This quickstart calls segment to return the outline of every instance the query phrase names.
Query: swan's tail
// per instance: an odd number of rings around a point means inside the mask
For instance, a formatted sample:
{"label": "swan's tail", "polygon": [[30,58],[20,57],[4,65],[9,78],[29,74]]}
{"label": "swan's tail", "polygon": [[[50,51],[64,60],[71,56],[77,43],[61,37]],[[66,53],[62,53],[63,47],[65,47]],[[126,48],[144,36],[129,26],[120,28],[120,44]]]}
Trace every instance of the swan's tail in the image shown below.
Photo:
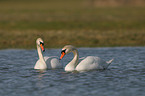
{"label": "swan's tail", "polygon": [[106,62],[108,64],[107,69],[110,64],[111,64],[114,59],[112,59]]}

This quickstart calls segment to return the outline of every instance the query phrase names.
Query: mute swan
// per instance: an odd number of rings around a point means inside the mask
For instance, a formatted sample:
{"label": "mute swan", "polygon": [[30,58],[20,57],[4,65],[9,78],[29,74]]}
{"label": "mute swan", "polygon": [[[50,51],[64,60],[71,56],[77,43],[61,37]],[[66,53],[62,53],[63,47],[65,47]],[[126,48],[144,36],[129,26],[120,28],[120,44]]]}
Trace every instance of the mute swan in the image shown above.
{"label": "mute swan", "polygon": [[44,47],[44,43],[42,39],[40,38],[39,37],[36,41],[37,49],[39,57],[39,59],[36,63],[34,67],[34,69],[43,69],[41,70],[49,68],[48,69],[64,68],[62,66],[62,64],[60,64],[58,59],[56,58],[54,57],[56,56],[50,57],[43,57],[42,50],[44,52],[45,51]]}
{"label": "mute swan", "polygon": [[64,56],[65,55],[71,52],[74,54],[74,58],[65,66],[65,71],[70,72],[75,71],[73,70],[80,71],[87,71],[97,69],[107,69],[107,68],[111,63],[113,60],[113,59],[107,62],[106,62],[100,58],[98,57],[93,56],[89,56],[84,59],[78,64],[78,62],[79,56],[78,51],[74,46],[70,45],[66,45],[66,46],[63,47],[65,48],[62,48],[60,59],[61,60]]}

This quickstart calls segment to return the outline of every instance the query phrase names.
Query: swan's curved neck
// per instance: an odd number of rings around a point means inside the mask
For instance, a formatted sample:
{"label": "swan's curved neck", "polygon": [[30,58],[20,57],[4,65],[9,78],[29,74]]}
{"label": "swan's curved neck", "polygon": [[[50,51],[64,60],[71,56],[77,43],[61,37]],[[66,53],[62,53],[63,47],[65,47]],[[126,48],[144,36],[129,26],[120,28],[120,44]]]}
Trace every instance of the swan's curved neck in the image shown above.
{"label": "swan's curved neck", "polygon": [[74,71],[78,63],[79,55],[78,50],[76,49],[72,51],[74,55],[74,59],[73,57],[72,61],[68,62],[70,63],[66,65],[65,70],[66,71]]}
{"label": "swan's curved neck", "polygon": [[40,46],[37,45],[37,49],[39,58],[44,64],[46,64],[41,50]]}
{"label": "swan's curved neck", "polygon": [[76,67],[78,63],[79,55],[78,50],[74,50],[73,52],[74,56],[73,60],[74,62],[75,67]]}

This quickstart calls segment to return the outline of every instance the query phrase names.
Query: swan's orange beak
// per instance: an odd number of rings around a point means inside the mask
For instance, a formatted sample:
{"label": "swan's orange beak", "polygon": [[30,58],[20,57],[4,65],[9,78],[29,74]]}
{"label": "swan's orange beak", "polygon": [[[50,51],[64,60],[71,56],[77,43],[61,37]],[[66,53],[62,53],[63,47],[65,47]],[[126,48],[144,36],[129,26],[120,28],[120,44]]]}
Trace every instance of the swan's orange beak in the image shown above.
{"label": "swan's orange beak", "polygon": [[61,52],[60,60],[64,57],[65,53],[66,52]]}
{"label": "swan's orange beak", "polygon": [[40,44],[40,46],[42,50],[43,53],[45,50],[43,44]]}

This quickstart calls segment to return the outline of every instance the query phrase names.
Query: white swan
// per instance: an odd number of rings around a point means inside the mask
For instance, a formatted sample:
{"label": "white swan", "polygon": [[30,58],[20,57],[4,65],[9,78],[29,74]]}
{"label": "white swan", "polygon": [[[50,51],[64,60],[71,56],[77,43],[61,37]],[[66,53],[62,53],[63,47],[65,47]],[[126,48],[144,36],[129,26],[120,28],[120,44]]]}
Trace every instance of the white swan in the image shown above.
{"label": "white swan", "polygon": [[39,59],[36,63],[34,67],[34,69],[43,69],[41,70],[46,69],[50,69],[63,68],[62,64],[60,64],[59,60],[55,57],[57,56],[49,57],[43,57],[42,50],[44,52],[45,51],[44,47],[44,43],[42,39],[40,38],[39,37],[36,41],[37,49],[39,57]]}
{"label": "white swan", "polygon": [[64,56],[65,55],[71,52],[74,54],[74,58],[65,66],[65,71],[69,72],[76,71],[74,70],[79,71],[86,71],[98,69],[107,69],[107,68],[111,63],[113,60],[113,59],[107,62],[98,57],[93,56],[89,56],[84,59],[78,64],[78,62],[79,56],[78,51],[74,46],[70,45],[66,45],[66,47],[65,45],[61,52],[60,61]]}

